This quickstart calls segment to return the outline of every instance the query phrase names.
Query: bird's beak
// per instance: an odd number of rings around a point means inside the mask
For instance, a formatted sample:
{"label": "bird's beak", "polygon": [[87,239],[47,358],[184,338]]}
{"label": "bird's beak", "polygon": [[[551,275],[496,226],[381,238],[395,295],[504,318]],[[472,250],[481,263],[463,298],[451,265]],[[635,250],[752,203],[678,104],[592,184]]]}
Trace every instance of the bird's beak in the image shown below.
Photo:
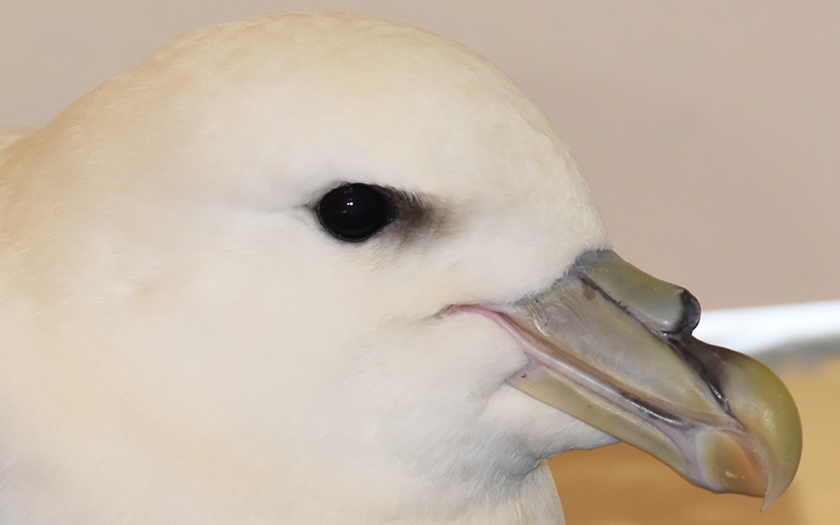
{"label": "bird's beak", "polygon": [[512,386],[599,429],[652,454],[694,484],[719,492],[732,492],[765,497],[764,509],[777,499],[792,482],[801,454],[801,425],[795,403],[780,379],[761,362],[733,351],[703,343],[691,335],[701,316],[697,300],[683,288],[655,279],[622,260],[613,251],[583,253],[571,269],[544,294],[503,307],[482,305],[461,307],[492,317],[518,341],[531,360],[524,370],[507,380]]}

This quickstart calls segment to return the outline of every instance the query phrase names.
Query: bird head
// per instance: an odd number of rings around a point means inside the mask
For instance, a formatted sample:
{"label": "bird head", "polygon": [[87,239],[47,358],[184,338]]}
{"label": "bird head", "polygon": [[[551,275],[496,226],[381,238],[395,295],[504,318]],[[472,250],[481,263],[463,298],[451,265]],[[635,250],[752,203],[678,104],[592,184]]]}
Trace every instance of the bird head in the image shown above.
{"label": "bird head", "polygon": [[[646,275],[614,255],[584,179],[548,120],[514,82],[485,59],[453,41],[395,23],[341,14],[272,15],[188,33],[74,104],[46,127],[8,147],[1,170],[4,335],[2,407],[4,418],[26,438],[7,440],[14,457],[40,465],[53,485],[67,488],[67,502],[79,516],[151,516],[156,524],[187,516],[207,524],[242,515],[300,523],[402,521],[453,523],[492,519],[543,523],[561,515],[543,460],[567,449],[596,447],[622,439],[651,452],[697,485],[776,499],[792,479],[799,456],[800,423],[790,396],[772,372],[750,358],[693,340],[700,307],[687,291]],[[11,475],[11,494],[27,483]]]}

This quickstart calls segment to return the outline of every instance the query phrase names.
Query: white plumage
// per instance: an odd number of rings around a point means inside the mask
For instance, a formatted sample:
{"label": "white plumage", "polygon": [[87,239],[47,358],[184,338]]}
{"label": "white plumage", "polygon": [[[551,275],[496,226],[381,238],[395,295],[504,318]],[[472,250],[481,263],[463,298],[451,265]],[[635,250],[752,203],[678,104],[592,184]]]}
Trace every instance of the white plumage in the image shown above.
{"label": "white plumage", "polygon": [[[0,141],[0,258],[0,521],[5,524],[182,524],[562,523],[559,501],[543,459],[571,448],[600,446],[614,439],[510,386],[507,380],[530,361],[520,345],[482,315],[439,315],[450,305],[511,303],[547,290],[584,251],[609,248],[604,228],[573,160],[545,117],[508,77],[462,45],[401,25],[343,14],[269,16],[189,33],[79,100],[43,129]],[[411,210],[364,242],[343,242],[325,231],[315,210],[321,196],[346,182],[394,189]]]}

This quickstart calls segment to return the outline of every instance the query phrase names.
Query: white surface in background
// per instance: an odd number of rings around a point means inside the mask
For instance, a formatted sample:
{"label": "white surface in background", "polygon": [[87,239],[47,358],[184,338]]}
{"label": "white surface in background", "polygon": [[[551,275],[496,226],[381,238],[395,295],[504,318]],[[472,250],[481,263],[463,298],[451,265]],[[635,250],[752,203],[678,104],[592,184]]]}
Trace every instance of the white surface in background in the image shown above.
{"label": "white surface in background", "polygon": [[768,349],[795,342],[813,341],[833,337],[840,337],[840,301],[821,302],[702,312],[700,323],[693,333],[697,338],[706,342],[750,354],[755,354]]}

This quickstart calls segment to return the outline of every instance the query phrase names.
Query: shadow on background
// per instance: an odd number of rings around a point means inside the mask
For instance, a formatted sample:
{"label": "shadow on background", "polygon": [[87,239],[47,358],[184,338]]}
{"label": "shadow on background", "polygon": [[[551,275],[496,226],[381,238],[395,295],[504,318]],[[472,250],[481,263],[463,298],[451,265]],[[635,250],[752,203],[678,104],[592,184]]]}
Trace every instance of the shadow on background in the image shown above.
{"label": "shadow on background", "polygon": [[803,424],[804,444],[802,463],[791,487],[770,509],[761,513],[761,499],[735,495],[719,495],[694,487],[664,465],[648,455],[623,443],[592,451],[576,451],[568,452],[550,460],[568,525],[835,525],[840,522],[840,448],[837,444],[837,437],[840,433],[840,358],[829,361],[799,366],[789,365],[781,374],[798,405]]}

